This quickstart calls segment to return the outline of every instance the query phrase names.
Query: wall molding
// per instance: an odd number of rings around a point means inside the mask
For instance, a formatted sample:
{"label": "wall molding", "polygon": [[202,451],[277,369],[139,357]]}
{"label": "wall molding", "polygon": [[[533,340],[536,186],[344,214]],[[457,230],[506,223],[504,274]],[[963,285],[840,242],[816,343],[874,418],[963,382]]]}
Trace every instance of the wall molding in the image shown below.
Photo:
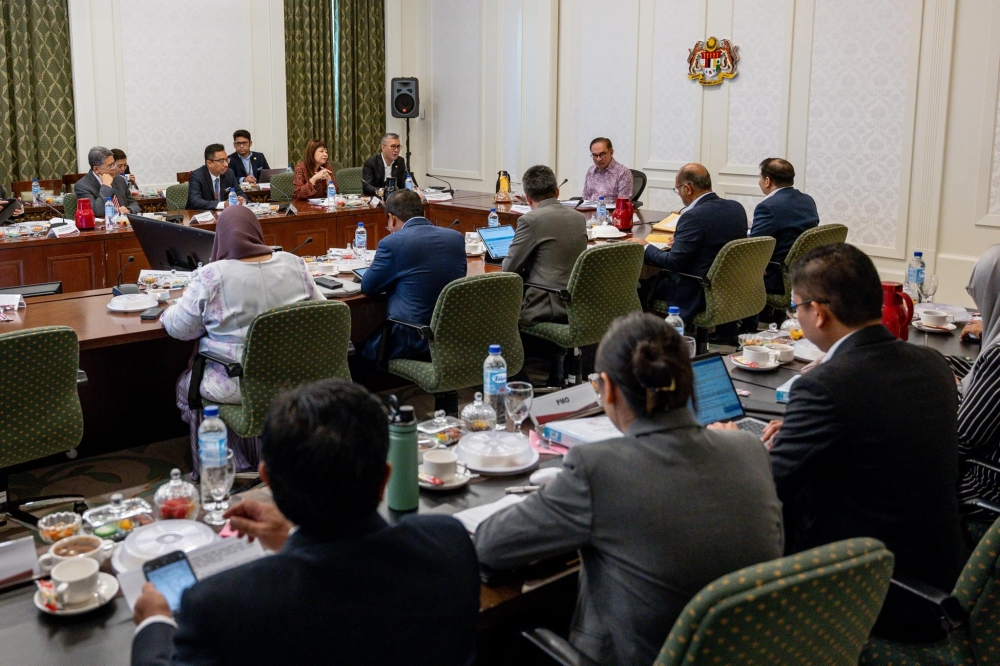
{"label": "wall molding", "polygon": [[980,129],[980,153],[978,159],[978,184],[976,190],[976,226],[1000,227],[1000,213],[989,213],[989,206],[994,147],[996,142],[1000,137],[996,137],[996,123],[1000,89],[1000,9],[994,3],[990,9],[990,34],[984,59],[985,65],[983,75],[985,82],[981,107],[983,111]]}

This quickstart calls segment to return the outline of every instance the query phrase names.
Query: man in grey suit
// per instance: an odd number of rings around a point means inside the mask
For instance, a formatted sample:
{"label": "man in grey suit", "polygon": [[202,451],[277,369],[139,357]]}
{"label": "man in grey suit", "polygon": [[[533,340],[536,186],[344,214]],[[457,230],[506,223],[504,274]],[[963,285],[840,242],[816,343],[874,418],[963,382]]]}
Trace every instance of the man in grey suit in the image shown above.
{"label": "man in grey suit", "polygon": [[74,190],[78,198],[89,198],[95,215],[99,217],[103,216],[105,204],[108,197],[112,197],[116,205],[116,210],[122,214],[137,214],[141,211],[138,203],[134,200],[124,179],[116,178],[117,170],[112,151],[102,146],[95,146],[88,152],[88,161],[92,171],[75,183]]}
{"label": "man in grey suit", "polygon": [[702,427],[686,405],[693,393],[693,374],[687,349],[681,337],[657,316],[634,312],[614,321],[597,351],[598,387],[607,416],[624,435],[618,438],[577,446],[566,454],[561,473],[538,492],[490,517],[476,529],[474,540],[481,564],[500,569],[514,568],[548,556],[579,550],[582,561],[578,600],[569,638],[575,647],[599,664],[652,664],[672,625],[688,601],[710,581],[744,567],[782,556],[783,542],[781,511],[765,447],[748,432],[714,432]]}

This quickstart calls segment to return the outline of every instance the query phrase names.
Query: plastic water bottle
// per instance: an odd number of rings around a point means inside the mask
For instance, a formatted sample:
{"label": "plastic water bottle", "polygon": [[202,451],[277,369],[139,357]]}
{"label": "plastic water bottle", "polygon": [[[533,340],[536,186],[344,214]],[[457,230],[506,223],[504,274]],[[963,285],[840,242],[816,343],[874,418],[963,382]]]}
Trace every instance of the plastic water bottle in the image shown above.
{"label": "plastic water bottle", "polygon": [[678,306],[668,306],[668,315],[665,320],[668,326],[675,329],[679,335],[684,336],[685,325],[683,320],[680,316],[680,311]]}
{"label": "plastic water bottle", "polygon": [[918,302],[920,293],[922,293],[925,276],[925,263],[922,257],[922,251],[915,251],[907,270],[907,291],[914,302]]}
{"label": "plastic water bottle", "polygon": [[337,194],[336,187],[333,181],[329,180],[327,187],[327,195],[328,203],[333,204],[335,200]]}
{"label": "plastic water bottle", "polygon": [[408,173],[405,182],[405,189],[410,190],[414,190],[414,182],[411,174]]}
{"label": "plastic water bottle", "polygon": [[596,216],[599,224],[608,224],[607,209],[605,201],[603,194],[602,196],[599,196],[597,205]]}
{"label": "plastic water bottle", "polygon": [[367,233],[363,222],[358,222],[354,237],[354,249],[356,254],[359,259],[365,259],[365,254],[367,247]]}
{"label": "plastic water bottle", "polygon": [[117,213],[111,197],[107,197],[104,207],[105,227],[106,230],[113,230],[115,229]]}
{"label": "plastic water bottle", "polygon": [[483,390],[485,401],[496,413],[496,430],[506,430],[505,396],[507,379],[507,365],[501,354],[501,345],[490,345],[488,349],[489,354],[485,360],[483,368],[484,386]]}
{"label": "plastic water bottle", "polygon": [[488,227],[499,227],[499,218],[495,208],[491,208],[488,218]]}
{"label": "plastic water bottle", "polygon": [[32,199],[33,203],[40,202],[41,198],[41,192],[40,185],[37,178],[34,178],[31,185]]}
{"label": "plastic water bottle", "polygon": [[293,173],[293,168],[291,164],[287,164],[285,173]]}
{"label": "plastic water bottle", "polygon": [[239,203],[237,195],[235,192],[234,188],[230,188],[228,194],[228,206],[237,206]]}
{"label": "plastic water bottle", "polygon": [[[204,408],[204,418],[198,430],[198,448],[201,467],[201,473],[203,480],[211,475],[220,473],[225,474],[228,453],[227,430],[225,423],[218,417],[219,409],[217,405],[210,405]],[[209,483],[201,483],[203,506],[209,507],[214,505],[214,501],[208,491]]]}

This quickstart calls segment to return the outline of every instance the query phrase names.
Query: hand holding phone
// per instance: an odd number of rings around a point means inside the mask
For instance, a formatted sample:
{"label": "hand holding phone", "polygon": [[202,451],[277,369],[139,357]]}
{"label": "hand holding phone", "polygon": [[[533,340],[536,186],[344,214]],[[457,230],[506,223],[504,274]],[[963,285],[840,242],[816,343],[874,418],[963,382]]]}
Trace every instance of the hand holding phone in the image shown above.
{"label": "hand holding phone", "polygon": [[190,564],[183,551],[174,551],[143,564],[143,572],[146,578],[165,598],[172,612],[176,615],[179,609],[181,597],[184,591],[197,582]]}

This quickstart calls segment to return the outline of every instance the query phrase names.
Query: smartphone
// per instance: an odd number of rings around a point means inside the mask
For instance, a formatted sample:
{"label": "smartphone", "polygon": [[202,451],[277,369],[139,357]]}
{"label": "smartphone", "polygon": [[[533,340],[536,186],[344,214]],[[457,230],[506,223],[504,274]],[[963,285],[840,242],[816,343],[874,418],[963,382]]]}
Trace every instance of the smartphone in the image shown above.
{"label": "smartphone", "polygon": [[335,279],[326,277],[316,277],[314,280],[316,284],[327,289],[332,290],[342,289],[343,285],[341,282]]}
{"label": "smartphone", "polygon": [[154,306],[146,309],[141,313],[140,318],[142,320],[157,320],[164,311],[163,307]]}
{"label": "smartphone", "polygon": [[174,551],[143,564],[143,572],[147,581],[151,582],[166,599],[174,615],[178,614],[182,593],[197,582],[188,560],[183,551]]}

